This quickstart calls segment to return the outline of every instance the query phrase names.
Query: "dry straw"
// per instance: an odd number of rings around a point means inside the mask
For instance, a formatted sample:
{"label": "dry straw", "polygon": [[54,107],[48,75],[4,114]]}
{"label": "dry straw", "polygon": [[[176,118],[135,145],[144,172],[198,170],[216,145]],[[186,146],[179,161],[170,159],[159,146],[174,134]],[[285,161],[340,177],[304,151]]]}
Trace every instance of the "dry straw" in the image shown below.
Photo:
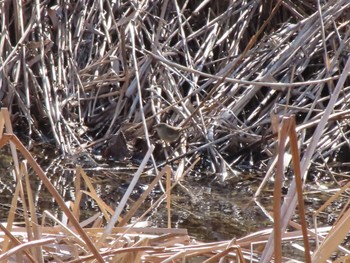
{"label": "dry straw", "polygon": [[[348,211],[344,208],[329,235],[326,228],[318,227],[314,231],[299,210],[300,222],[292,221],[297,203],[301,209],[307,175],[312,174],[321,180],[325,178],[339,189],[350,173],[344,164],[349,145],[349,81],[349,0],[307,1],[201,1],[119,1],[72,1],[56,4],[37,0],[32,1],[0,1],[0,99],[4,107],[0,115],[0,146],[9,145],[14,163],[13,171],[16,186],[7,222],[1,225],[1,260],[43,262],[48,258],[59,261],[112,260],[123,262],[183,260],[201,255],[213,263],[223,258],[242,261],[252,258],[269,263],[274,255],[278,261],[286,261],[280,248],[286,241],[302,239],[305,252],[305,261],[318,262],[327,260],[332,256],[346,259],[349,253],[341,244],[349,230],[347,226]],[[128,212],[123,210],[123,202],[116,212],[100,198],[92,183],[80,167],[76,170],[75,202],[65,202],[25,146],[31,147],[34,139],[55,144],[60,153],[70,156],[79,153],[103,148],[106,141],[111,141],[116,135],[125,145],[125,159],[129,158],[128,146],[133,147],[133,153],[144,152],[136,141],[143,141],[152,167],[147,171],[156,175],[149,186],[152,190],[165,175],[167,179],[164,193],[144,214],[135,220],[142,222],[144,216],[162,202],[166,202],[168,222],[171,226],[171,190],[204,160],[212,174],[221,175],[221,182],[245,167],[249,171],[259,170],[264,178],[255,196],[256,203],[268,181],[275,175],[275,198],[288,167],[293,168],[294,177],[285,202],[274,204],[274,227],[234,240],[204,244],[190,239],[185,230],[140,228],[128,224],[151,190],[147,190]],[[63,214],[62,220],[45,211],[44,218],[56,222],[48,227],[40,224],[35,215],[35,207],[29,183],[32,170],[42,181]],[[169,157],[160,166],[153,148],[157,146],[153,126],[160,122],[190,128],[176,145],[166,148]],[[84,195],[96,201],[101,212],[80,223],[80,203]],[[24,213],[24,227],[16,227],[17,199],[21,199]],[[28,140],[23,144],[13,133],[18,130]],[[310,239],[317,240],[316,248],[307,246]],[[255,246],[261,243],[267,244],[261,253]],[[85,227],[90,221],[95,228]],[[173,171],[174,179],[171,185],[170,175]],[[82,183],[89,190],[81,190]],[[107,229],[103,228],[104,223],[110,224]],[[139,166],[139,173],[146,168]]]}

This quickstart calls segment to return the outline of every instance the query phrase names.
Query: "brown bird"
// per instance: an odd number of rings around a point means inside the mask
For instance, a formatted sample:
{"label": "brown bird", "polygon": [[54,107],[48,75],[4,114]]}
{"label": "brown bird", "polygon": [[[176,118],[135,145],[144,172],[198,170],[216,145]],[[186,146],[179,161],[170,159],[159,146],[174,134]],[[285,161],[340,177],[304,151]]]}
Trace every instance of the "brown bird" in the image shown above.
{"label": "brown bird", "polygon": [[165,123],[159,123],[154,126],[160,139],[164,140],[166,142],[170,142],[168,143],[175,142],[179,138],[183,130],[187,129],[189,127],[182,127],[184,128],[178,127],[174,127]]}

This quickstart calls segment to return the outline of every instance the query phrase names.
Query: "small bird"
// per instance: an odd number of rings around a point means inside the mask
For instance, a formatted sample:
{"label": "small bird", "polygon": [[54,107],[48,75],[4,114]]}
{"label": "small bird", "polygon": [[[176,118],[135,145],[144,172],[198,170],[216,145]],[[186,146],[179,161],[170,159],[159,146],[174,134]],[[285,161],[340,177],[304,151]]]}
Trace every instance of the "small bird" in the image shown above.
{"label": "small bird", "polygon": [[159,123],[154,126],[160,139],[164,140],[164,141],[169,143],[174,142],[179,138],[183,130],[187,129],[189,127],[182,127],[184,128],[178,127],[174,127],[165,123]]}

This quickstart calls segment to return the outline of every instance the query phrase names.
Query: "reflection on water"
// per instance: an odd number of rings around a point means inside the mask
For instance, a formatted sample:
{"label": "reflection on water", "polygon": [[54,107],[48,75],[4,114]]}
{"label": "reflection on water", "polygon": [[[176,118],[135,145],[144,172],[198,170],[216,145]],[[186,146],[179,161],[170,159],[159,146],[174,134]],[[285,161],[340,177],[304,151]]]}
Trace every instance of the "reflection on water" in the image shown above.
{"label": "reflection on water", "polygon": [[[224,240],[238,238],[251,232],[266,228],[272,225],[265,212],[251,200],[260,182],[258,176],[242,179],[228,180],[224,183],[217,181],[213,175],[198,172],[188,177],[172,191],[172,221],[173,227],[186,228],[191,236],[199,240],[206,241]],[[129,164],[116,166],[93,163],[90,158],[82,160],[76,159],[72,164],[72,159],[48,157],[46,149],[37,153],[39,161],[52,183],[63,197],[65,201],[74,200],[74,174],[75,162],[85,166],[85,170],[93,182],[97,192],[105,202],[115,208],[125,192],[133,176],[136,167]],[[16,184],[12,170],[11,158],[8,157],[9,150],[5,147],[1,153],[0,163],[1,175],[0,181],[1,185],[0,194],[1,204],[0,208],[1,222],[6,221]],[[36,204],[38,216],[45,210],[49,210],[53,214],[59,217],[59,212],[51,196],[35,175],[31,173],[31,186]],[[167,227],[167,212],[165,202],[152,212],[147,219],[156,227]],[[129,201],[129,205],[137,199],[149,183],[153,180],[153,176],[142,176]],[[87,213],[82,215],[81,221],[99,210],[96,202],[86,197],[81,204],[82,211]],[[141,215],[162,193],[161,188],[156,188],[147,199],[142,211],[138,211],[136,216]],[[259,200],[267,210],[272,211],[271,192],[266,191]],[[22,211],[17,210],[17,221],[21,220]],[[318,202],[323,201],[318,197]]]}

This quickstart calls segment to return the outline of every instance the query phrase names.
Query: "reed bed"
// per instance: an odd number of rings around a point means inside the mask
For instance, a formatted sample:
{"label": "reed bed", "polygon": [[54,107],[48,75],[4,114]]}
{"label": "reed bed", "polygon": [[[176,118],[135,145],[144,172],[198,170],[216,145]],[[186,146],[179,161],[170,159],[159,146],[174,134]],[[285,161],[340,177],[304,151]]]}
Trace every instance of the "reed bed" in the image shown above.
{"label": "reed bed", "polygon": [[[49,258],[59,261],[108,260],[158,262],[204,256],[207,262],[216,262],[222,257],[239,263],[252,256],[261,262],[283,261],[281,245],[292,233],[303,240],[306,262],[324,262],[338,251],[337,258],[350,254],[341,244],[349,230],[346,224],[347,208],[340,212],[333,228],[326,234],[310,228],[303,214],[303,190],[305,183],[311,176],[317,181],[330,180],[344,193],[349,174],[347,167],[349,152],[348,128],[349,110],[349,82],[347,78],[350,71],[349,44],[350,3],[346,0],[314,1],[89,1],[42,2],[37,1],[0,1],[0,97],[3,108],[1,114],[1,146],[9,144],[12,152],[18,192],[12,204],[14,210],[17,198],[28,200],[24,228],[15,228],[13,215],[2,229],[2,260],[17,257],[16,261],[42,261]],[[243,181],[242,172],[260,171],[263,180],[254,197],[258,197],[268,181],[275,177],[274,229],[232,241],[203,244],[191,239],[184,230],[177,232],[173,229],[154,231],[125,226],[146,197],[146,191],[127,217],[123,216],[128,193],[123,197],[115,211],[101,200],[81,168],[77,168],[76,176],[90,191],[85,191],[76,186],[74,203],[68,207],[29,152],[35,140],[55,145],[61,155],[72,156],[87,153],[121,161],[143,160],[130,185],[130,191],[147,164],[152,163],[151,171],[156,177],[150,189],[165,179],[164,194],[158,202],[166,202],[170,219],[171,188],[199,167],[204,167],[224,182],[230,175]],[[67,219],[65,224],[59,218],[49,229],[36,221],[29,188],[24,191],[28,177],[26,165],[18,161],[16,148],[47,188]],[[84,228],[79,221],[79,203],[84,193],[98,202],[103,220],[94,219],[94,228]],[[177,142],[170,145],[159,141],[152,126],[161,121],[179,127],[189,127]],[[280,203],[280,189],[285,176],[293,174],[286,198]],[[256,242],[266,243],[263,252],[250,249]],[[291,220],[299,207],[300,226]],[[308,246],[310,237],[317,243],[313,248]],[[14,236],[17,230],[23,238],[22,242]],[[114,232],[121,221],[124,228]]]}
{"label": "reed bed", "polygon": [[[153,149],[150,148],[123,197],[115,210],[106,204],[99,196],[91,180],[80,166],[76,168],[74,180],[74,197],[72,201],[65,202],[34,158],[13,133],[9,133],[12,129],[8,110],[4,108],[0,112],[0,121],[2,133],[0,137],[0,146],[9,145],[13,161],[13,171],[16,186],[11,204],[7,222],[0,223],[0,243],[2,248],[0,256],[0,261],[13,262],[83,262],[92,260],[99,262],[186,262],[190,261],[215,262],[222,260],[233,262],[270,262],[272,255],[275,262],[286,262],[294,258],[282,257],[282,245],[292,245],[296,250],[305,253],[305,262],[325,262],[333,253],[337,253],[339,262],[348,258],[348,250],[341,244],[349,231],[347,206],[339,213],[339,218],[332,227],[318,227],[317,216],[349,188],[349,182],[315,212],[314,229],[310,228],[306,220],[303,202],[302,176],[303,166],[300,165],[295,122],[293,117],[286,118],[282,121],[279,137],[278,155],[275,186],[274,219],[273,229],[267,229],[253,233],[240,238],[224,241],[206,243],[196,240],[189,236],[186,229],[171,228],[171,191],[179,181],[174,182],[171,178],[172,166],[165,166],[148,186],[133,206],[125,210],[125,205],[142,171],[149,168],[145,167]],[[36,208],[38,200],[34,200],[30,182],[36,175],[43,183],[59,208],[60,213],[55,216],[47,210],[44,211],[39,222]],[[285,142],[289,137],[290,141],[295,177],[289,194],[292,198],[286,198],[281,210],[280,205],[281,195],[280,190],[284,173],[283,166],[286,149]],[[150,224],[143,218],[162,202],[166,203],[168,214],[168,228],[146,227]],[[166,186],[164,193],[140,216],[135,221],[135,214],[150,193],[163,177],[165,178]],[[82,221],[79,220],[81,212],[80,207],[83,196],[87,196],[97,203],[99,212]],[[288,217],[294,205],[297,197],[301,225]],[[311,255],[310,240],[318,244]],[[19,221],[16,212],[19,208],[23,214],[23,220]],[[286,205],[287,211],[282,210]],[[262,252],[261,247],[265,248]]]}

